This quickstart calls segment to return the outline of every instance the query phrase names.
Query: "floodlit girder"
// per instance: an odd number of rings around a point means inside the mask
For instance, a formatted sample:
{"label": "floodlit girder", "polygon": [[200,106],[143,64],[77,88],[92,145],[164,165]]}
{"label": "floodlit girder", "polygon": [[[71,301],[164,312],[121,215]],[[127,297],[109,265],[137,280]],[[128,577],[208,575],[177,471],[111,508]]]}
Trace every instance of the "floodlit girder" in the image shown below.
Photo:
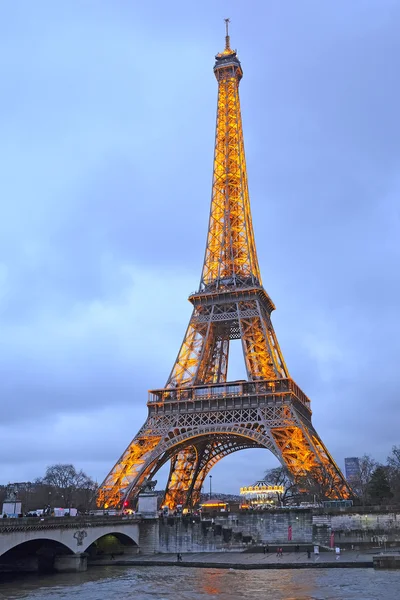
{"label": "floodlit girder", "polygon": [[[269,449],[295,477],[301,475],[317,466],[322,467],[336,483],[332,498],[345,498],[350,495],[350,491],[342,475],[312,426],[309,400],[292,379],[248,382],[231,382],[171,390],[167,388],[150,392],[148,404],[149,416],[143,428],[116,465],[103,486],[102,504],[122,506],[123,502],[135,498],[145,477],[152,477],[164,463],[171,459],[171,469],[164,503],[172,508],[179,504],[193,507],[198,500],[204,478],[215,463],[228,453],[250,447]],[[130,463],[127,459],[139,445],[143,453]],[[121,472],[124,476],[121,487]]]}
{"label": "floodlit girder", "polygon": [[165,387],[188,386],[205,383],[226,381],[230,339],[241,339],[248,378],[254,380],[289,376],[270,318],[274,305],[262,286],[255,243],[250,207],[239,96],[239,83],[242,76],[242,69],[235,52],[229,49],[218,55],[214,69],[218,84],[218,99],[211,208],[205,256],[199,291],[190,297],[194,310],[184,339],[175,364]]}
{"label": "floodlit girder", "polygon": [[261,285],[261,278],[256,251],[250,208],[239,96],[239,82],[242,76],[241,65],[234,51],[222,57],[218,55],[214,69],[218,84],[218,98],[211,208],[205,258],[200,285],[200,289],[209,289],[230,286]]}
{"label": "floodlit girder", "polygon": [[[198,291],[189,296],[193,311],[183,342],[165,387],[149,393],[147,421],[100,486],[98,506],[122,506],[123,502],[135,499],[145,478],[151,478],[163,464],[170,460],[171,467],[164,502],[173,509],[178,504],[193,506],[198,502],[205,477],[215,463],[228,454],[244,448],[255,447],[269,449],[296,478],[314,470],[332,481],[332,498],[345,498],[352,494],[343,476],[313,427],[309,400],[290,377],[271,322],[271,313],[276,308],[262,285],[251,216],[239,95],[239,83],[243,74],[239,58],[231,48],[227,32],[225,50],[216,56],[214,71],[218,84],[218,96],[211,206],[204,262]],[[241,339],[247,374],[246,382],[227,382],[229,346],[232,339]]]}
{"label": "floodlit girder", "polygon": [[259,288],[248,288],[239,294],[240,301],[235,301],[238,295],[225,292],[224,297],[216,299],[213,293],[208,301],[197,302],[197,296],[192,296],[195,307],[183,342],[175,364],[166,385],[170,388],[198,385],[210,382],[217,383],[226,381],[229,352],[229,340],[234,339],[241,339],[248,378],[250,380],[286,378],[289,374],[274,331],[270,317],[270,307],[265,293],[260,293]]}

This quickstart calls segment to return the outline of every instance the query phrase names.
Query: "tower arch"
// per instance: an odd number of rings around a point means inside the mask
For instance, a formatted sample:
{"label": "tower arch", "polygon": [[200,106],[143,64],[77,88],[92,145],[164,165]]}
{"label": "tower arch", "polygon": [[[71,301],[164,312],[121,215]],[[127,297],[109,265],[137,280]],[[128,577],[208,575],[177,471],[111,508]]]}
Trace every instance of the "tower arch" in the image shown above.
{"label": "tower arch", "polygon": [[174,438],[166,440],[164,445],[160,444],[151,456],[144,462],[142,470],[138,476],[124,492],[124,502],[133,500],[137,495],[144,480],[153,478],[161,467],[170,460],[170,468],[164,504],[172,508],[178,504],[185,506],[193,506],[199,501],[202,485],[206,476],[213,466],[227,455],[240,450],[254,448],[261,448],[269,450],[280,460],[280,454],[272,440],[267,434],[248,427],[238,427],[234,429],[224,430],[220,427],[216,426],[205,431],[197,430],[181,433]]}

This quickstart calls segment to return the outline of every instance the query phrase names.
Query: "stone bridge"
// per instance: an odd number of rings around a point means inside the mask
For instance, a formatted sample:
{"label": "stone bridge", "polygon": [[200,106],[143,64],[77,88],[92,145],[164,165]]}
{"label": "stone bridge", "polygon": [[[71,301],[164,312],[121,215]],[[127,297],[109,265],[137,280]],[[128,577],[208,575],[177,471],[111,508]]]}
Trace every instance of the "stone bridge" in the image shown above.
{"label": "stone bridge", "polygon": [[94,559],[99,555],[105,556],[117,553],[131,554],[139,552],[140,544],[140,530],[142,521],[140,517],[120,517],[77,517],[43,518],[0,519],[0,570],[33,570],[40,570],[40,564],[54,568],[58,571],[67,571],[86,570],[86,560],[87,554]]}

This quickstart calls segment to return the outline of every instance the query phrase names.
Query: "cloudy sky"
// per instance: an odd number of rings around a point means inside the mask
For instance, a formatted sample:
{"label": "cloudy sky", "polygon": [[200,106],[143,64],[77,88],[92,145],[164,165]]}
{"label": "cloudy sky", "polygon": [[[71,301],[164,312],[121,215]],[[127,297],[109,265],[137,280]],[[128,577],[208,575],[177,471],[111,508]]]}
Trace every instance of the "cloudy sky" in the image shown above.
{"label": "cloudy sky", "polygon": [[[399,444],[400,390],[399,260],[400,256],[400,83],[399,0],[302,0],[196,1],[76,0],[12,0],[1,2],[0,13],[0,328],[1,417],[0,422],[0,483],[35,479],[53,462],[71,462],[101,481],[146,418],[147,389],[164,386],[192,311],[186,297],[198,286],[205,243],[210,197],[217,85],[212,71],[214,55],[224,47],[224,17],[231,16],[231,45],[237,49],[244,69],[241,97],[254,227],[264,285],[278,308],[272,319],[291,375],[311,399],[316,429],[341,466],[344,457],[370,453],[383,461],[394,444]],[[278,463],[267,450],[242,451],[221,461],[212,471],[215,490],[235,492]],[[234,347],[229,378],[240,378],[245,373],[239,347]]]}

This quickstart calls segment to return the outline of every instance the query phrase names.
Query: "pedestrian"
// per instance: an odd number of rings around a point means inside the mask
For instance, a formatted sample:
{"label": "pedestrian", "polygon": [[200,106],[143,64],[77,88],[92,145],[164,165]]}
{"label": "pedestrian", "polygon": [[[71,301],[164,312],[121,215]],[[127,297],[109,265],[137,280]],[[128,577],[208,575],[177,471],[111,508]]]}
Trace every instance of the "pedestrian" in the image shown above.
{"label": "pedestrian", "polygon": [[283,547],[281,547],[280,550],[280,555],[282,558],[283,554]]}
{"label": "pedestrian", "polygon": [[280,553],[280,549],[278,546],[277,549],[276,555],[278,558]]}
{"label": "pedestrian", "polygon": [[309,560],[311,556],[311,553],[309,549],[307,549],[307,556]]}
{"label": "pedestrian", "polygon": [[264,556],[266,553],[266,547],[264,544],[263,549]]}
{"label": "pedestrian", "polygon": [[269,553],[269,547],[267,543],[266,549],[266,553]]}
{"label": "pedestrian", "polygon": [[177,556],[177,562],[181,561],[180,560],[180,554],[178,551]]}

